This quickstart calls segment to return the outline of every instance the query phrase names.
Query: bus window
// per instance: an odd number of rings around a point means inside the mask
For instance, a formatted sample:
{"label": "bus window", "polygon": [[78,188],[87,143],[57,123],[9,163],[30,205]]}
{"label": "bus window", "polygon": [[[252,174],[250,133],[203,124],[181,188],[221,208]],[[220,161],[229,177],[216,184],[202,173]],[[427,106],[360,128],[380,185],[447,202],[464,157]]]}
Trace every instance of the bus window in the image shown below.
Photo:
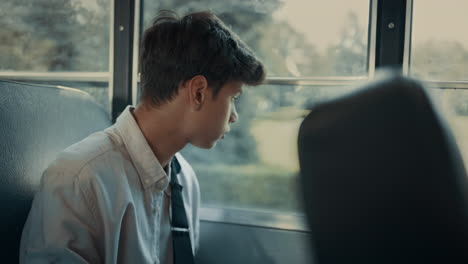
{"label": "bus window", "polygon": [[368,78],[368,41],[369,1],[365,0],[341,1],[337,0],[329,1],[294,0],[282,1],[255,1],[205,0],[196,2],[172,1],[143,1],[142,27],[147,27],[159,10],[175,10],[179,15],[194,11],[200,11],[209,7],[248,44],[266,65],[268,75],[265,84],[251,89],[247,88],[245,93],[237,100],[237,109],[240,115],[239,121],[232,126],[232,131],[213,149],[208,151],[190,147],[181,151],[194,168],[199,179],[202,192],[202,203],[205,208],[225,208],[297,214],[301,212],[297,197],[296,183],[298,171],[296,142],[299,125],[309,108],[320,101],[346,93],[350,90],[349,85]]}
{"label": "bus window", "polygon": [[468,141],[466,136],[468,132],[468,90],[468,35],[464,33],[468,25],[468,20],[464,11],[468,9],[468,2],[461,0],[440,1],[434,0],[415,0],[413,6],[413,17],[411,45],[410,75],[427,81],[428,85],[438,89],[431,89],[432,98],[441,108],[443,114],[455,135],[457,142],[466,162],[468,162]]}
{"label": "bus window", "polygon": [[412,40],[411,51],[411,63],[410,70],[412,76],[423,79],[437,81],[468,81],[468,35],[464,32],[468,25],[468,19],[465,14],[468,7],[468,2],[463,0],[451,0],[447,1],[427,0],[415,0],[413,10]]}
{"label": "bus window", "polygon": [[2,29],[0,33],[0,78],[43,84],[59,85],[82,89],[90,93],[109,112],[109,88],[110,68],[109,64],[110,38],[110,28],[111,0],[105,0],[89,1],[85,0],[73,1],[51,0],[25,1],[2,0],[0,4],[0,25]]}

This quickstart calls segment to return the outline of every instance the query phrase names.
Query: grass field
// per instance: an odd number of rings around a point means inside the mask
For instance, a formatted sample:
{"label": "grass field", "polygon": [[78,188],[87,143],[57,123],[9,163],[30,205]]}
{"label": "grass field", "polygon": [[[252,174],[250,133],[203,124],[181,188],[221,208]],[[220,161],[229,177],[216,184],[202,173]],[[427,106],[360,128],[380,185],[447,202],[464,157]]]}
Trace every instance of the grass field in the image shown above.
{"label": "grass field", "polygon": [[[201,164],[192,164],[196,172],[200,182],[202,193],[202,200],[204,204],[214,206],[252,208],[297,212],[299,208],[297,196],[297,175],[299,170],[297,152],[297,137],[298,129],[302,119],[296,118],[292,120],[287,118],[279,118],[280,113],[270,118],[257,119],[252,123],[251,132],[255,139],[257,151],[259,155],[259,162],[241,166],[237,165],[219,164],[208,166]],[[284,111],[280,114],[284,116]],[[291,109],[297,113],[297,110]]]}

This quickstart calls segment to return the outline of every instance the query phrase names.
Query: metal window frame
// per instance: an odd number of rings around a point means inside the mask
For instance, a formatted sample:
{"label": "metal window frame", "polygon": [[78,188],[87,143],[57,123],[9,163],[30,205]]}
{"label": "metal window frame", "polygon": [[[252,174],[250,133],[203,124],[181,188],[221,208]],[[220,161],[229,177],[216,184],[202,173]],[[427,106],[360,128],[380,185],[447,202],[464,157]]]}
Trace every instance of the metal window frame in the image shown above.
{"label": "metal window frame", "polygon": [[200,209],[200,221],[223,223],[248,226],[294,231],[308,232],[307,220],[304,214],[298,213],[282,213],[274,211],[269,211],[253,208],[252,209],[246,208],[231,208],[221,207],[203,206]]}
{"label": "metal window frame", "polygon": [[411,55],[412,35],[413,15],[413,11],[414,1],[412,0],[407,0],[406,15],[404,48],[403,53],[402,71],[403,75],[408,76],[410,72]]}
{"label": "metal window frame", "polygon": [[19,81],[23,80],[42,81],[61,81],[92,82],[109,82],[111,74],[110,72],[39,72],[17,71],[4,71],[0,73],[0,78],[3,79],[17,80]]}
{"label": "metal window frame", "polygon": [[108,0],[110,1],[109,28],[109,42],[110,40],[109,47],[109,71],[108,84],[109,82],[108,91],[108,104],[110,108],[110,109],[107,110],[110,111],[110,116],[112,119],[112,105],[113,93],[114,81],[113,77],[114,73],[114,30],[115,27],[114,25],[115,15],[115,1],[113,0]]}
{"label": "metal window frame", "polygon": [[468,90],[468,81],[432,81],[424,80],[422,81],[425,86],[429,88],[449,90]]}
{"label": "metal window frame", "polygon": [[113,72],[113,84],[112,111],[112,120],[114,121],[126,107],[128,105],[132,103],[132,96],[133,54],[135,13],[135,0],[114,0],[114,31],[114,50],[113,55],[114,59]]}
{"label": "metal window frame", "polygon": [[138,94],[139,72],[139,61],[140,35],[142,31],[143,23],[143,8],[144,0],[135,0],[135,17],[133,41],[133,60],[132,65],[133,63],[132,69],[133,67],[132,76],[132,84],[131,88],[132,92],[132,96],[131,101],[132,101],[132,105],[136,105],[138,101]]}
{"label": "metal window frame", "polygon": [[385,67],[386,68],[391,68],[395,70],[402,71],[403,57],[404,53],[405,41],[404,43],[405,37],[407,0],[378,0],[377,5],[377,20],[376,43],[376,56],[375,65],[377,69]]}
{"label": "metal window frame", "polygon": [[376,55],[377,23],[377,10],[378,0],[369,0],[369,15],[368,38],[368,49],[367,53],[368,57],[368,63],[367,67],[369,79],[373,79],[375,75],[376,61]]}
{"label": "metal window frame", "polygon": [[353,85],[369,80],[368,76],[358,76],[354,77],[305,77],[301,78],[291,77],[269,77],[261,84],[266,85],[277,85],[282,86],[280,85],[288,86],[292,85],[315,86],[319,86],[323,87],[332,86],[344,86]]}

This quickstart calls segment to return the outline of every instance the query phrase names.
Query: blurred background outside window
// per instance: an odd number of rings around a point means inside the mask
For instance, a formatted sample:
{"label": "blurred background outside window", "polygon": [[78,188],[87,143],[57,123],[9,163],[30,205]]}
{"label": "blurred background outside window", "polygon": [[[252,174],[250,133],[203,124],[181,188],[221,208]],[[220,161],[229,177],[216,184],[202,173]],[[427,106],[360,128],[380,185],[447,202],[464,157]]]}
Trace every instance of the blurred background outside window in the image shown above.
{"label": "blurred background outside window", "polygon": [[200,1],[168,0],[153,1],[145,0],[143,4],[143,28],[148,27],[159,10],[171,10],[183,15],[191,12],[209,9],[219,16],[227,25],[245,41],[265,64],[268,72],[268,79],[274,77],[281,80],[294,80],[311,77],[318,82],[311,81],[308,85],[286,84],[281,85],[269,83],[256,87],[247,87],[246,92],[237,100],[237,108],[240,115],[239,121],[232,125],[231,133],[212,150],[203,150],[189,146],[181,152],[194,167],[200,182],[203,206],[208,207],[237,208],[261,210],[285,213],[301,213],[296,186],[298,170],[296,142],[299,125],[309,108],[323,100],[344,94],[351,90],[351,86],[329,85],[330,81],[337,80],[359,81],[367,78],[369,5],[369,0],[353,0],[349,1],[333,0],[266,0],[262,1],[238,0],[204,0]]}

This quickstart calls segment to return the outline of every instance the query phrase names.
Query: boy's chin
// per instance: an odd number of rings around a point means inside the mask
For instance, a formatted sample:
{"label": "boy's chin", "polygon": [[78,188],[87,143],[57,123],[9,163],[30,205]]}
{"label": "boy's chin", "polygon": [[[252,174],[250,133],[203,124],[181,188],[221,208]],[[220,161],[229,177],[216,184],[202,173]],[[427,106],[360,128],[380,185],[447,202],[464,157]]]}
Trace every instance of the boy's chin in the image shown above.
{"label": "boy's chin", "polygon": [[204,149],[211,149],[215,147],[217,143],[217,140],[211,142],[207,142],[193,143],[191,144],[199,148]]}

